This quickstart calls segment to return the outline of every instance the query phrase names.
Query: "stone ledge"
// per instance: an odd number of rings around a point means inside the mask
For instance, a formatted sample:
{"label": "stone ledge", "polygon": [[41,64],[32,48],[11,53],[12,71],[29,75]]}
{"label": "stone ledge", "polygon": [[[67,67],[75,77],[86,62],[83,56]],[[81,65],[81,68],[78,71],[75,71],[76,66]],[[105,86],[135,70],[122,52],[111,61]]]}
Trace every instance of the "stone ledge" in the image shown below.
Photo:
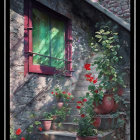
{"label": "stone ledge", "polygon": [[129,31],[130,31],[130,24],[126,22],[122,19],[119,17],[118,17],[114,14],[102,6],[98,3],[96,2],[91,1],[93,0],[85,0],[85,1],[100,11],[109,17],[113,20],[115,21],[123,27]]}

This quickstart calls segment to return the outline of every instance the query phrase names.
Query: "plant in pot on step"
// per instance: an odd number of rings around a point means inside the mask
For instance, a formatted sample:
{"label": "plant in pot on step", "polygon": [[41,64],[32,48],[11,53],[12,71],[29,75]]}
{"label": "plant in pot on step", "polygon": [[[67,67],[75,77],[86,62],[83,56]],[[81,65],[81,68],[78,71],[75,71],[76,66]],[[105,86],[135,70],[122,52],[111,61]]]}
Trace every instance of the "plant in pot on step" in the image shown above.
{"label": "plant in pot on step", "polygon": [[72,94],[68,92],[68,93],[64,91],[62,91],[62,90],[58,88],[54,88],[56,89],[50,93],[54,96],[55,96],[57,103],[58,110],[59,109],[61,109],[65,103],[67,103],[69,101],[74,99],[73,95]]}
{"label": "plant in pot on step", "polygon": [[44,130],[49,131],[50,130],[53,119],[53,117],[52,113],[46,112],[44,112],[43,117],[42,121],[41,119],[44,129]]}
{"label": "plant in pot on step", "polygon": [[80,118],[76,118],[74,121],[77,123],[78,123],[77,133],[77,137],[76,140],[96,140],[98,139],[97,136],[98,133],[97,128],[100,126],[101,120],[99,121],[100,117],[99,119],[93,119],[95,118],[95,114],[93,110],[93,98],[89,98],[91,97],[87,94],[85,97],[80,97],[80,99],[77,103],[77,109],[79,110]]}
{"label": "plant in pot on step", "polygon": [[53,119],[54,117],[53,121],[52,128],[54,130],[59,130],[61,128],[62,124],[62,121],[63,123],[66,119],[66,116],[70,114],[71,108],[69,108],[69,107],[65,105],[66,106],[64,106],[60,109],[56,108],[58,107],[53,108],[53,113],[52,111],[53,114]]}
{"label": "plant in pot on step", "polygon": [[[123,80],[125,73],[122,72],[122,69],[120,69],[121,65],[124,65],[124,60],[122,59],[123,57],[119,55],[120,49],[120,45],[119,38],[118,34],[112,26],[110,22],[106,23],[102,23],[97,26],[97,30],[95,33],[95,37],[91,39],[90,44],[90,45],[94,52],[98,53],[99,55],[95,58],[93,63],[88,65],[92,66],[96,66],[96,70],[99,72],[98,77],[98,78],[100,81],[98,90],[98,92],[100,87],[104,92],[104,95],[102,99],[99,99],[102,101],[102,105],[101,105],[97,107],[98,109],[102,108],[105,112],[103,113],[109,113],[113,110],[116,110],[118,105],[117,106],[117,102],[119,102],[119,97],[117,96],[121,96],[123,92],[122,93],[123,90],[122,89],[126,87]],[[93,69],[91,68],[89,67],[89,69]],[[120,88],[117,87],[121,87],[121,91]]]}

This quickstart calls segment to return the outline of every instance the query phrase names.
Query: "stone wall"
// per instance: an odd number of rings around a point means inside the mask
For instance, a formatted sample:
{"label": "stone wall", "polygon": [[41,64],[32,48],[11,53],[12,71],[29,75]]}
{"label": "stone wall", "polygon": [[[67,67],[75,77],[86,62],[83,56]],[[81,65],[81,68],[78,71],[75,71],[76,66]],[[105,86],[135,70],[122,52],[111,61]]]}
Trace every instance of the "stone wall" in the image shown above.
{"label": "stone wall", "polygon": [[114,14],[118,16],[127,22],[130,23],[130,0],[99,0],[99,2],[102,6],[106,8],[110,11],[114,13]]}
{"label": "stone wall", "polygon": [[[53,97],[49,94],[54,87],[58,86],[67,91],[72,92],[74,89],[77,81],[82,70],[84,64],[86,60],[91,54],[90,50],[88,46],[89,33],[93,31],[95,27],[95,23],[104,20],[110,20],[105,16],[97,10],[91,6],[81,1],[81,9],[77,10],[80,5],[74,1],[64,0],[38,0],[43,4],[56,11],[72,19],[72,31],[73,41],[72,46],[73,52],[72,57],[73,71],[74,69],[73,75],[71,78],[59,76],[59,74],[57,77],[45,75],[31,73],[24,77],[24,14],[24,0],[11,0],[10,3],[10,114],[11,122],[10,120],[11,126],[13,123],[14,129],[20,128],[24,129],[27,125],[33,121],[30,117],[30,113],[37,112],[39,116],[45,111],[49,110],[51,106],[54,101]],[[126,31],[114,22],[115,25],[119,27],[119,31],[124,38],[122,41],[123,45],[125,40],[129,44],[122,46],[122,52],[126,55],[126,59],[129,63],[129,53],[125,50],[129,50],[130,45],[129,40],[129,32]],[[41,96],[40,96],[31,102],[30,101],[40,93],[45,93]]]}

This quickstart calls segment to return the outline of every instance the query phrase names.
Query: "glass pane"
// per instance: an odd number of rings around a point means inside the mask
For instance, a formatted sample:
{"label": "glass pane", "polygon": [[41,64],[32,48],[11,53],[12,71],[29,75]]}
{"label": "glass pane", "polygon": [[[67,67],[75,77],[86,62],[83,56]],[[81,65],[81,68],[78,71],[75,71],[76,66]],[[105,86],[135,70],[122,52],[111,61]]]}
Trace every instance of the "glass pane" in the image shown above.
{"label": "glass pane", "polygon": [[51,57],[51,65],[55,67],[57,69],[63,69],[65,65],[65,62],[63,60],[59,60],[53,59]]}
{"label": "glass pane", "polygon": [[48,65],[50,61],[50,58],[49,58],[42,56],[34,54],[33,57],[33,62],[36,66],[37,64],[44,65]]}
{"label": "glass pane", "polygon": [[[32,34],[33,40],[33,52],[48,56],[50,56],[50,33],[49,18],[47,14],[39,11],[38,9],[33,8],[33,16],[32,20],[33,26],[33,30]],[[49,65],[50,63],[48,58],[39,56],[40,55],[34,55],[33,58],[33,64],[45,65]]]}
{"label": "glass pane", "polygon": [[[65,28],[64,23],[60,21],[53,18],[51,18],[51,57],[53,57],[61,59],[65,59],[65,42],[64,38]],[[66,62],[58,60],[57,61],[52,59],[51,64],[51,66],[56,67],[56,68],[59,67],[61,68],[64,67],[64,63]],[[58,66],[59,65],[61,66]]]}

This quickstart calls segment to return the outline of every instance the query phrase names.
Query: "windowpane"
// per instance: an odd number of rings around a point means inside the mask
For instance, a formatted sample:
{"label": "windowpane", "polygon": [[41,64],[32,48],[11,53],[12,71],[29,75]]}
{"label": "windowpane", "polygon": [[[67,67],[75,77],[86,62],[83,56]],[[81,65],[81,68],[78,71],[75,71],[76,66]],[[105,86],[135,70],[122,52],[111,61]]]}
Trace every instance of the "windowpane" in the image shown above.
{"label": "windowpane", "polygon": [[38,55],[33,55],[33,64],[38,65],[45,65],[58,68],[64,68],[65,64],[65,61],[53,59],[53,58],[54,57],[60,59],[65,59],[65,40],[64,36],[65,32],[65,26],[63,22],[49,16],[48,16],[46,12],[45,13],[35,8],[33,8],[33,20],[32,18],[33,30],[32,34],[33,40],[33,52],[36,53],[46,56],[48,56],[52,57],[52,58],[43,57]]}
{"label": "windowpane", "polygon": [[[33,30],[32,34],[33,38],[33,52],[48,56],[50,56],[50,33],[49,18],[47,14],[39,11],[40,10],[34,9],[33,10],[33,21],[32,19],[33,26]],[[45,57],[38,56],[40,55],[37,55],[33,56],[33,64],[37,64],[42,65],[42,64],[46,65],[49,65],[49,61],[48,60],[47,62]],[[40,60],[37,60],[38,59]]]}

